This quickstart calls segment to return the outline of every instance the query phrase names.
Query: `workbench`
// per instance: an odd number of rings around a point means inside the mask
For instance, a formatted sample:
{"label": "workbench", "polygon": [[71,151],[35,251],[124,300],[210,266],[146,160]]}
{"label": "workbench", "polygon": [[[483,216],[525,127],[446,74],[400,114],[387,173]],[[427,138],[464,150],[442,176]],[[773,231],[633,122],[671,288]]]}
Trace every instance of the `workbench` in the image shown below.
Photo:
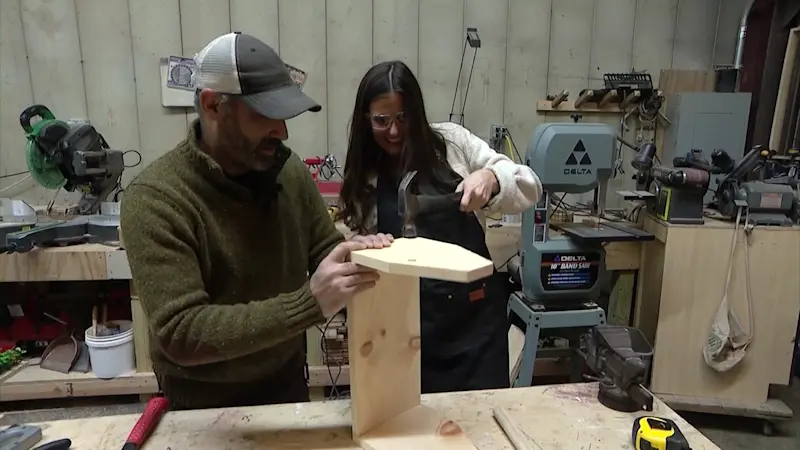
{"label": "workbench", "polygon": [[[423,395],[422,403],[439,411],[462,427],[477,448],[487,450],[513,448],[492,417],[492,408],[503,407],[535,443],[534,449],[582,448],[596,450],[614,450],[631,449],[631,431],[634,418],[641,414],[618,413],[603,406],[597,401],[597,383],[581,383],[498,390]],[[155,449],[267,449],[290,448],[359,449],[351,440],[350,400],[255,407],[171,412],[166,414],[144,447]],[[138,418],[134,414],[42,423],[44,442],[64,438],[71,438],[73,449],[114,450],[119,449]],[[675,420],[694,450],[715,450],[720,449],[663,403],[656,399],[652,414]]]}
{"label": "workbench", "polygon": [[732,222],[707,216],[703,225],[672,225],[648,215],[643,218],[643,228],[656,236],[656,240],[643,244],[634,322],[654,345],[651,390],[677,410],[772,418],[790,418],[793,412],[780,401],[767,398],[770,384],[788,385],[790,381],[800,303],[800,226],[778,227],[755,226],[748,245],[743,232],[739,226],[739,240],[734,257],[728,299],[745,332],[749,331],[748,321],[745,246],[748,247],[754,321],[753,339],[743,360],[729,372],[718,373],[705,364],[702,353],[723,295],[734,226]]}

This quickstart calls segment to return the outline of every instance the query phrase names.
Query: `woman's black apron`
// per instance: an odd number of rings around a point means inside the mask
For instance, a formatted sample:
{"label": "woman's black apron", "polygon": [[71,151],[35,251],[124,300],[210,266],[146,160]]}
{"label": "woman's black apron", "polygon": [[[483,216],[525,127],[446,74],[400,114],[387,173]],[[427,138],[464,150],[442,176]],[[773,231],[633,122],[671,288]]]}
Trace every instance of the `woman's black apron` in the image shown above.
{"label": "woman's black apron", "polygon": [[[500,278],[496,271],[492,276],[468,284],[426,279],[420,279],[421,353],[421,381],[423,393],[505,388],[510,386],[509,375],[507,297]],[[459,212],[458,207],[417,217],[416,224],[418,236],[459,245],[486,258],[491,259],[485,240],[484,230],[475,215]],[[398,211],[397,201],[399,179],[381,175],[377,184],[378,232],[391,234],[396,237],[401,236],[402,218]],[[419,191],[428,194],[446,194],[441,192],[420,180]]]}

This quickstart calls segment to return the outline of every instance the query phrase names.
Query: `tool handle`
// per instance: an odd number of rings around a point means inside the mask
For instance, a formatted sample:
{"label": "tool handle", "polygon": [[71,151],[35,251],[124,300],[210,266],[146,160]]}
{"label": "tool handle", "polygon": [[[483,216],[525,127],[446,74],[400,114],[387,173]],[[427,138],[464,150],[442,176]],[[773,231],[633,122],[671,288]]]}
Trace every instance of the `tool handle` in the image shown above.
{"label": "tool handle", "polygon": [[631,396],[634,401],[640,405],[643,410],[648,411],[652,411],[654,402],[653,395],[645,388],[640,384],[633,384],[627,389],[627,393]]}
{"label": "tool handle", "polygon": [[66,450],[70,449],[72,443],[70,439],[62,439],[50,442],[37,447],[31,450]]}
{"label": "tool handle", "polygon": [[505,409],[501,408],[493,408],[493,414],[495,419],[500,427],[504,432],[516,450],[533,450],[533,448],[528,437],[524,433],[517,422],[513,420]]}
{"label": "tool handle", "polygon": [[31,124],[31,120],[37,116],[43,120],[53,120],[56,118],[47,107],[43,105],[34,105],[25,109],[20,116],[20,123],[23,129],[26,133],[30,133],[34,130]]}
{"label": "tool handle", "polygon": [[453,207],[458,207],[464,194],[463,191],[440,195],[422,195],[418,196],[419,207],[420,209],[419,213],[428,213],[434,211],[446,210]]}
{"label": "tool handle", "polygon": [[133,429],[127,439],[123,450],[132,450],[140,448],[155,428],[163,415],[166,413],[169,407],[169,401],[164,397],[155,397],[148,401],[144,411],[141,416],[137,421]]}

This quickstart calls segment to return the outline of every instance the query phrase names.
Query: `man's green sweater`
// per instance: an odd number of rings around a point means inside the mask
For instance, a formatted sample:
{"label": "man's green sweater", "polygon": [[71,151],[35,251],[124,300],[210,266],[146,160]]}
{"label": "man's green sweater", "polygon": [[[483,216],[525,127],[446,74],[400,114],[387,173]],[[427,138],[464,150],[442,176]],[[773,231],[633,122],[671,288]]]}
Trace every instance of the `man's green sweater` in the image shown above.
{"label": "man's green sweater", "polygon": [[162,375],[214,382],[241,382],[265,379],[303,350],[303,331],[324,321],[321,309],[309,289],[308,274],[314,272],[321,261],[344,238],[335,228],[307,168],[297,155],[285,148],[277,152],[275,166],[267,172],[256,174],[247,187],[228,178],[216,162],[197,146],[195,122],[187,139],[147,168],[126,188],[122,202],[121,226],[135,288],[149,321],[151,346],[150,351],[155,371]]}

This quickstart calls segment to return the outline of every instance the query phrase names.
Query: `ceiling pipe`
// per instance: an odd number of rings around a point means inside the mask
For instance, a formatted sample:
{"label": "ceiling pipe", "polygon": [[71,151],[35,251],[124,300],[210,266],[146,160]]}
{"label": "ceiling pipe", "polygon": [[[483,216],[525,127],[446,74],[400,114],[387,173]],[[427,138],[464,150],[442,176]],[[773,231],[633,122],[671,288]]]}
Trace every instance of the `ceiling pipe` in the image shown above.
{"label": "ceiling pipe", "polygon": [[750,0],[741,17],[739,32],[737,37],[734,64],[734,68],[740,70],[742,67],[742,62],[747,29],[748,18],[755,0]]}

